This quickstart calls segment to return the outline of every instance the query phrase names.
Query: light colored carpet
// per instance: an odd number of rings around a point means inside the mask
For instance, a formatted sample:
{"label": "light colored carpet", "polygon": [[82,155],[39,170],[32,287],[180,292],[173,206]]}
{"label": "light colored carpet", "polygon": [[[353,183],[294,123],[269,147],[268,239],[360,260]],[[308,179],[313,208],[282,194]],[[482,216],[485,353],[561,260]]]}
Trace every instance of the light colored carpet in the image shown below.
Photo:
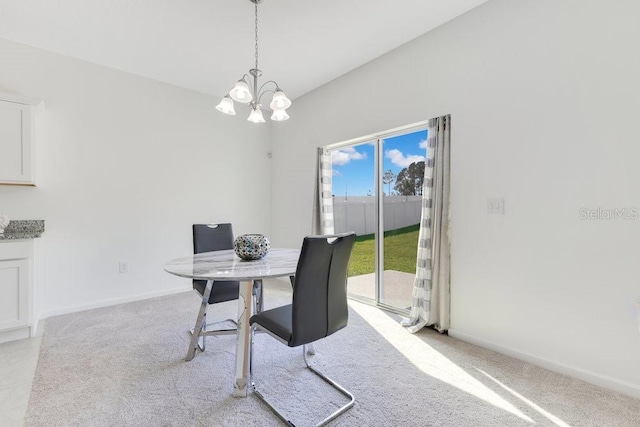
{"label": "light colored carpet", "polygon": [[[231,397],[236,336],[210,337],[207,350],[190,362],[183,361],[188,339],[187,331],[194,323],[199,301],[194,292],[50,318],[47,322],[25,422],[26,426],[279,426],[277,418],[253,395],[243,400]],[[638,426],[640,418],[640,401],[535,366],[428,330],[412,335],[406,332],[392,316],[369,306],[351,302],[349,327],[316,344],[318,353],[313,359],[325,372],[355,394],[356,406],[331,424],[337,426],[524,426],[530,425],[613,426]],[[319,379],[304,369],[300,349],[290,349],[265,335],[256,336],[254,363],[257,382],[265,394],[290,413],[299,426],[309,425],[331,412],[345,399]],[[290,298],[289,286],[285,282],[269,281],[267,285],[266,305],[284,304]],[[212,317],[222,319],[236,314],[236,303],[218,304]]]}

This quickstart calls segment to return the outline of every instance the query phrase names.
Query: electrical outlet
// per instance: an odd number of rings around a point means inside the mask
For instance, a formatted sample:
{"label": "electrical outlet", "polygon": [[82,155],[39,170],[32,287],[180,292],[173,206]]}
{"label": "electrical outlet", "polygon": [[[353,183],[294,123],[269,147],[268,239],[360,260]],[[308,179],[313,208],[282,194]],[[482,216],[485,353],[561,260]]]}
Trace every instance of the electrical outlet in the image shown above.
{"label": "electrical outlet", "polygon": [[504,214],[505,212],[504,207],[505,201],[504,203],[504,198],[488,198],[487,201],[487,213],[492,214]]}
{"label": "electrical outlet", "polygon": [[125,261],[121,261],[119,264],[119,273],[127,273],[128,271],[128,263]]}

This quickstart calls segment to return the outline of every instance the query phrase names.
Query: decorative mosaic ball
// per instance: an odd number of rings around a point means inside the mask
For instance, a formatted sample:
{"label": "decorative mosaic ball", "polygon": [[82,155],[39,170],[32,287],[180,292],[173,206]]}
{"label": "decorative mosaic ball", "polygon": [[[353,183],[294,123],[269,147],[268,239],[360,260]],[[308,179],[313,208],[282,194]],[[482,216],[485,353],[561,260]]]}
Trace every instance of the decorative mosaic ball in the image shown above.
{"label": "decorative mosaic ball", "polygon": [[234,250],[237,256],[244,260],[257,260],[262,258],[269,252],[271,245],[267,237],[261,234],[245,234],[247,235],[242,235],[236,238],[234,244]]}

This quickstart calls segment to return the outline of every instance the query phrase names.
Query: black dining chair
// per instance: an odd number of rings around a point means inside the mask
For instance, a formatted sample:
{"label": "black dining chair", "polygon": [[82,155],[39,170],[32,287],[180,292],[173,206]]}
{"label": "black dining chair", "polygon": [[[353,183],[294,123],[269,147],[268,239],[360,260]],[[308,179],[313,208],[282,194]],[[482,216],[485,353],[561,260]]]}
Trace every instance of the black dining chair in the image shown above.
{"label": "black dining chair", "polygon": [[[233,319],[207,324],[207,310],[209,305],[239,299],[239,281],[213,281],[209,297],[205,297],[207,280],[193,280],[193,289],[201,295],[202,301],[194,329],[191,331],[192,337],[187,354],[186,361],[192,360],[198,346],[202,352],[206,349],[205,337],[216,335],[225,335],[237,333],[237,322]],[[224,250],[232,250],[234,246],[234,238],[231,223],[223,223],[221,224],[193,224],[193,248],[194,254]],[[253,298],[254,310],[257,314],[262,311],[263,303],[262,280],[256,280],[253,284]],[[230,328],[210,328],[214,326],[229,322],[235,325]]]}
{"label": "black dining chair", "polygon": [[[295,276],[293,280],[293,296],[291,304],[263,311],[254,315],[249,319],[253,334],[257,330],[266,332],[280,342],[290,347],[303,346],[303,358],[306,365],[310,370],[344,395],[349,398],[349,402],[321,421],[318,426],[323,425],[336,418],[354,405],[355,399],[350,392],[312,366],[307,359],[307,344],[333,334],[346,326],[348,321],[347,290],[347,271],[356,233],[344,233],[335,235],[313,236],[304,238]],[[290,420],[270,404],[252,381],[252,387],[256,395],[287,425],[294,425]],[[250,375],[253,375],[253,347],[251,349]]]}

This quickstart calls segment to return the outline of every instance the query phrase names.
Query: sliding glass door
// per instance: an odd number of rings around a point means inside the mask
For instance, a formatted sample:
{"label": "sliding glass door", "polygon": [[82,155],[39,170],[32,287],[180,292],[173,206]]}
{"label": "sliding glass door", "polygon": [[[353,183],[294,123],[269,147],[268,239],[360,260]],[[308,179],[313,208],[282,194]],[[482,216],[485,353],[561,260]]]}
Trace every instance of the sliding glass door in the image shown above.
{"label": "sliding glass door", "polygon": [[409,309],[415,272],[418,231],[420,221],[422,186],[426,153],[426,123],[420,126],[328,148],[332,155],[334,213],[335,232],[354,231],[358,234],[349,269],[348,290],[350,297],[404,313]]}
{"label": "sliding glass door", "polygon": [[379,302],[397,309],[410,310],[413,284],[415,275],[419,226],[420,221],[426,145],[426,129],[394,136],[380,140],[382,156],[382,178],[385,189],[382,198],[382,221],[383,229],[382,254],[383,262],[380,298]]}
{"label": "sliding glass door", "polygon": [[376,288],[376,250],[377,218],[376,181],[376,142],[371,140],[366,142],[332,150],[332,160],[334,219],[335,232],[353,231],[358,235],[357,240],[352,256],[349,268],[348,290],[351,296],[373,302],[377,301]]}

